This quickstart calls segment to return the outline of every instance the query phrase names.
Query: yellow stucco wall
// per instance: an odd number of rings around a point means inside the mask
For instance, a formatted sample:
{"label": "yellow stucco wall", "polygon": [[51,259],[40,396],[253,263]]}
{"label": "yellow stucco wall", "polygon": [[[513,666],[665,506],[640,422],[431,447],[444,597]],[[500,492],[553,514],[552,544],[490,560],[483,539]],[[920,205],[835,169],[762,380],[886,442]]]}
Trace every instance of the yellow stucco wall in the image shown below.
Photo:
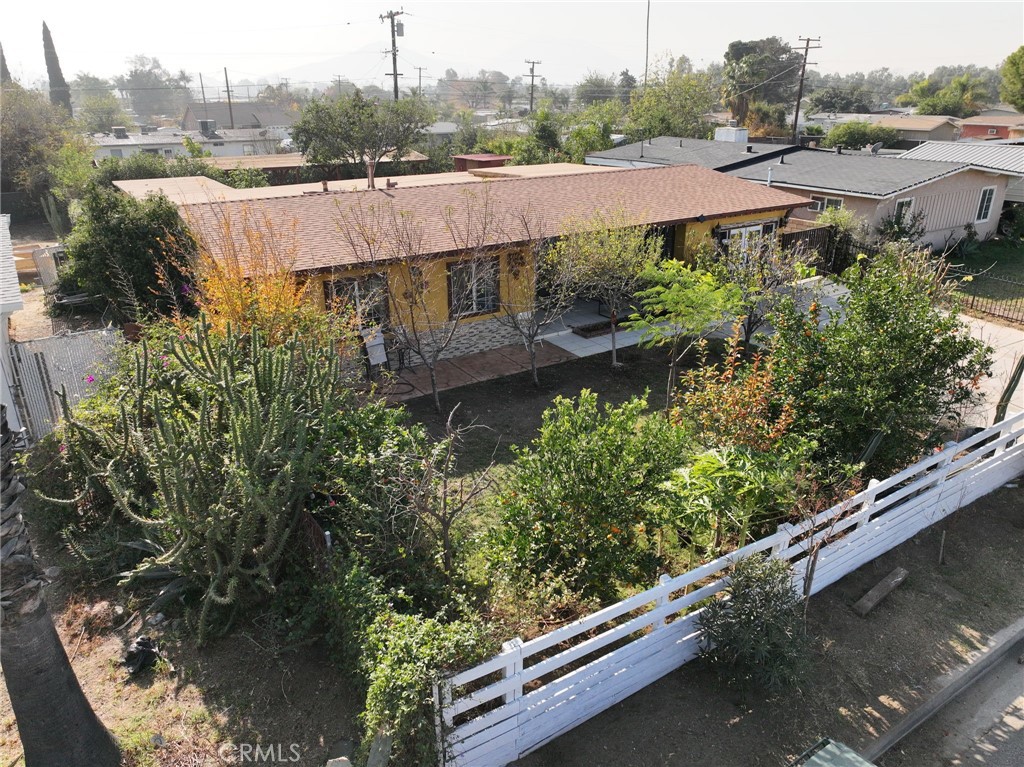
{"label": "yellow stucco wall", "polygon": [[772,221],[778,221],[789,213],[788,209],[780,209],[776,211],[770,211],[711,219],[701,222],[691,222],[676,226],[674,253],[675,258],[682,261],[688,261],[692,259],[694,252],[701,242],[710,237],[713,229],[717,226],[725,227],[738,225]]}
{"label": "yellow stucco wall", "polygon": [[[456,262],[472,260],[467,256],[434,259],[418,264],[419,274],[414,276],[408,264],[389,264],[378,267],[358,267],[311,275],[307,278],[310,285],[310,299],[325,307],[324,283],[342,279],[351,279],[370,274],[383,273],[387,275],[388,289],[391,300],[389,308],[392,319],[408,324],[409,312],[415,310],[417,323],[426,323],[430,316],[447,321],[449,308],[448,266]],[[526,298],[533,289],[532,266],[528,259],[511,250],[494,253],[499,261],[498,287],[501,303],[509,306],[526,305]],[[424,293],[422,301],[403,298],[415,286],[422,286]],[[499,312],[463,317],[462,322],[473,322],[495,317]]]}
{"label": "yellow stucco wall", "polygon": [[[390,308],[392,320],[407,321],[410,304],[416,304],[417,323],[428,322],[428,315],[443,320],[447,320],[449,308],[448,283],[448,265],[468,258],[449,257],[422,261],[420,279],[426,292],[423,301],[411,302],[401,297],[416,283],[406,264],[393,264],[376,267],[358,267],[311,275],[307,279],[311,283],[310,298],[324,307],[324,283],[335,280],[355,278],[363,275],[382,272],[387,274],[389,294],[392,298]],[[534,286],[532,261],[524,251],[510,249],[495,253],[499,260],[499,291],[502,303],[508,306],[522,306],[524,311],[531,305],[530,299]],[[673,258],[689,261],[702,240],[709,237],[716,226],[730,226],[779,220],[789,212],[786,208],[773,211],[739,215],[677,225],[675,231]],[[467,323],[494,318],[497,313],[466,316],[462,321]]]}

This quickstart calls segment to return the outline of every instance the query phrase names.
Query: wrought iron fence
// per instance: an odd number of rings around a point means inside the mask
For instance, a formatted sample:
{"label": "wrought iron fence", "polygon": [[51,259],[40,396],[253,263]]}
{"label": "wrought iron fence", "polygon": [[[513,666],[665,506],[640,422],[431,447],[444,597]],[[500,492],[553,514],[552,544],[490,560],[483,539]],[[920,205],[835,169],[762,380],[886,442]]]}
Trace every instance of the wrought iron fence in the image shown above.
{"label": "wrought iron fence", "polygon": [[962,298],[962,310],[981,313],[1018,323],[1024,323],[1024,282],[993,276],[983,272],[974,272],[961,268],[950,268],[948,277],[960,280],[958,291]]}

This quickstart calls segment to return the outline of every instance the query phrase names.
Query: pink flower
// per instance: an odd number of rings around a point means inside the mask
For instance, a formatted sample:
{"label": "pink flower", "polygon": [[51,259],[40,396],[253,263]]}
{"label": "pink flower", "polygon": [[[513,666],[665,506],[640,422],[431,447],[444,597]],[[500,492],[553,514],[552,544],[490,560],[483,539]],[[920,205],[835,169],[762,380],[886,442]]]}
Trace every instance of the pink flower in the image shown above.
{"label": "pink flower", "polygon": [[62,443],[62,444],[59,445],[59,452],[61,453],[65,453],[67,449],[66,445]]}
{"label": "pink flower", "polygon": [[90,374],[86,376],[84,380],[88,383],[91,384],[95,382],[95,380],[94,376]]}

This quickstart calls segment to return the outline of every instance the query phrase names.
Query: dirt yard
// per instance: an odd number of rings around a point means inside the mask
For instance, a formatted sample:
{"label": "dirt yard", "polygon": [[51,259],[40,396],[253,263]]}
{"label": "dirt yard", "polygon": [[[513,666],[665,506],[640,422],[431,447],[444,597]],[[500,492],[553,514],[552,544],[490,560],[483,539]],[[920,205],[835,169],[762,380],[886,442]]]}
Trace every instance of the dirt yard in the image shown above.
{"label": "dirt yard", "polygon": [[[751,765],[783,765],[824,736],[839,740],[856,749],[868,744],[927,696],[931,682],[961,664],[994,633],[1024,615],[1024,571],[1019,562],[1024,541],[1024,489],[1004,487],[846,577],[811,600],[810,629],[817,647],[803,688],[773,701],[727,690],[700,662],[689,664],[520,761],[523,767],[567,767],[603,764],[642,765],[713,765],[717,767],[747,767]],[[907,581],[865,618],[858,617],[849,607],[898,565],[911,571]],[[946,530],[945,565],[937,564],[942,530]]]}

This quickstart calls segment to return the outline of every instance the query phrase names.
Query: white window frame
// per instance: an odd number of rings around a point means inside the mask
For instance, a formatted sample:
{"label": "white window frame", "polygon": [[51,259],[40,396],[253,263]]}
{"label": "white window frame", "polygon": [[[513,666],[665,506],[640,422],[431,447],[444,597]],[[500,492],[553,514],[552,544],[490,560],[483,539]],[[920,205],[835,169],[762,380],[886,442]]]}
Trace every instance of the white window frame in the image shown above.
{"label": "white window frame", "polygon": [[352,277],[347,277],[325,281],[325,300],[330,311],[345,305],[351,306],[363,327],[387,325],[390,313],[387,274],[370,273]]}
{"label": "white window frame", "polygon": [[[459,317],[464,317],[493,314],[499,310],[501,304],[500,297],[500,260],[498,256],[449,262],[448,267],[449,318],[454,320]],[[468,268],[471,271],[466,286],[469,296],[456,298],[456,271]],[[484,270],[484,274],[479,274],[480,270]],[[489,284],[484,284],[485,278]]]}
{"label": "white window frame", "polygon": [[[996,186],[989,186],[981,189],[979,199],[978,207],[976,213],[975,223],[986,223],[991,219],[996,195]],[[984,207],[985,213],[984,217],[980,216]],[[986,202],[986,192],[990,195]]]}
{"label": "white window frame", "polygon": [[[906,216],[913,215],[915,197],[896,200],[893,215],[895,221],[906,221]],[[906,206],[905,211],[901,213],[901,206]]]}
{"label": "white window frame", "polygon": [[719,240],[722,245],[727,246],[738,239],[741,249],[746,249],[752,237],[762,237],[776,233],[779,227],[779,222],[775,220],[731,226],[724,226],[720,231]]}
{"label": "white window frame", "polygon": [[166,147],[163,151],[164,156],[167,157],[173,157],[174,153],[173,149],[167,148]]}
{"label": "white window frame", "polygon": [[998,132],[996,128],[989,128],[988,131],[988,135],[997,135]]}
{"label": "white window frame", "polygon": [[811,195],[812,204],[808,209],[813,212],[822,212],[827,209],[832,208],[840,209],[844,207],[844,202],[843,198],[825,196],[821,195]]}
{"label": "white window frame", "polygon": [[252,156],[256,155],[256,145],[253,143],[246,143],[242,145],[243,156]]}

